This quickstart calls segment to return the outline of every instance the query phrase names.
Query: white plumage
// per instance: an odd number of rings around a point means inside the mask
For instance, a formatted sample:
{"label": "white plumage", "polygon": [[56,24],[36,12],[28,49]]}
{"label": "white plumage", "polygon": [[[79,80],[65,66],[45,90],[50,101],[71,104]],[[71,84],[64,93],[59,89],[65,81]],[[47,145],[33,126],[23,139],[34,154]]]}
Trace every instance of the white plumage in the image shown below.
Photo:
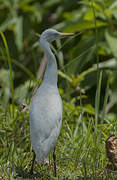
{"label": "white plumage", "polygon": [[57,82],[57,66],[55,57],[50,48],[50,44],[53,40],[63,38],[61,37],[73,35],[71,34],[62,33],[55,31],[57,30],[50,29],[46,29],[42,34],[40,38],[40,43],[46,55],[47,65],[45,73],[42,84],[41,85],[37,91],[32,101],[31,107],[30,110],[30,132],[32,144],[33,149],[39,161],[44,162],[45,158],[47,157],[49,153],[56,145],[57,140],[59,135],[62,121],[62,101],[58,91]]}

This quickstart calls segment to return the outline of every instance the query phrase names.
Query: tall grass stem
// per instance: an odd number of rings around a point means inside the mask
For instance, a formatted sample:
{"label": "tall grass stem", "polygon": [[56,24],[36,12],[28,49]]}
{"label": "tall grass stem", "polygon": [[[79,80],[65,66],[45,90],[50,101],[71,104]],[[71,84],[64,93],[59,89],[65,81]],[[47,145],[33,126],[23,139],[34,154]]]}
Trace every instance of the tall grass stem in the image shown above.
{"label": "tall grass stem", "polygon": [[10,76],[10,80],[11,88],[10,86],[11,90],[12,104],[12,111],[11,109],[13,118],[14,116],[14,86],[13,77],[12,66],[11,59],[8,46],[7,41],[3,33],[4,32],[0,32],[4,45],[6,50],[6,55],[7,55],[9,70]]}

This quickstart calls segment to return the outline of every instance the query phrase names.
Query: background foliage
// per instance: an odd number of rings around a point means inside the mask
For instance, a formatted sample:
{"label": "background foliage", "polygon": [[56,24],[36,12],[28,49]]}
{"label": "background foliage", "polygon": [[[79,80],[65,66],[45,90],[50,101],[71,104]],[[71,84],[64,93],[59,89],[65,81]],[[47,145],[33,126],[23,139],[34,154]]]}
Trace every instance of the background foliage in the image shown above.
{"label": "background foliage", "polygon": [[[43,57],[43,52],[39,44],[39,34],[44,30],[48,28],[54,28],[59,31],[64,32],[74,32],[75,36],[70,38],[54,42],[54,52],[57,58],[59,79],[58,82],[59,88],[63,101],[64,108],[63,115],[63,124],[60,137],[57,146],[58,159],[66,157],[76,158],[79,161],[71,161],[67,160],[58,161],[58,177],[72,179],[79,178],[91,178],[115,178],[114,174],[109,174],[105,169],[107,162],[105,150],[105,141],[109,135],[113,134],[117,135],[117,72],[117,0],[83,0],[79,1],[75,0],[47,0],[43,1],[33,0],[0,0],[0,29],[1,33],[0,42],[0,154],[1,178],[15,178],[16,176],[26,176],[25,170],[29,172],[30,166],[30,161],[32,156],[29,132],[29,107],[34,88],[38,83],[37,78],[37,74],[39,66]],[[36,164],[35,172],[44,170],[50,172],[50,176],[53,176],[52,172],[45,166],[40,167]],[[22,110],[22,104],[26,103],[26,111]],[[50,159],[52,158],[50,154]]]}

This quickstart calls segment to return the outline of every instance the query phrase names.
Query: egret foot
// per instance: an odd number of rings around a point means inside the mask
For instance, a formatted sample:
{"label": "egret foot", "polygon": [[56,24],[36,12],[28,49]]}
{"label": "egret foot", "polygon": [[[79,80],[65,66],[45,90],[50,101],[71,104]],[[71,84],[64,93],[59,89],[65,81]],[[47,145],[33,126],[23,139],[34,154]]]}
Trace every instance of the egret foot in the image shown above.
{"label": "egret foot", "polygon": [[33,175],[33,169],[36,156],[35,152],[33,150],[33,156],[32,163],[31,167],[30,174]]}
{"label": "egret foot", "polygon": [[54,164],[54,172],[55,178],[57,176],[57,172],[56,163],[56,148],[54,148],[53,156]]}

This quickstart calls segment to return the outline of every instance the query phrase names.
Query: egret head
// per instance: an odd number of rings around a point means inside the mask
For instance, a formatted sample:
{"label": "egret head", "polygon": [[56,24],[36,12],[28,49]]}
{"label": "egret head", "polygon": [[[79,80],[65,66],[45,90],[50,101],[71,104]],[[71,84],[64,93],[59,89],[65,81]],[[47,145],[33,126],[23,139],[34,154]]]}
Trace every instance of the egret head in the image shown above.
{"label": "egret head", "polygon": [[44,31],[41,35],[40,40],[42,40],[42,39],[50,43],[55,40],[58,39],[60,39],[67,36],[71,36],[74,34],[72,33],[61,33],[53,29],[48,29]]}

